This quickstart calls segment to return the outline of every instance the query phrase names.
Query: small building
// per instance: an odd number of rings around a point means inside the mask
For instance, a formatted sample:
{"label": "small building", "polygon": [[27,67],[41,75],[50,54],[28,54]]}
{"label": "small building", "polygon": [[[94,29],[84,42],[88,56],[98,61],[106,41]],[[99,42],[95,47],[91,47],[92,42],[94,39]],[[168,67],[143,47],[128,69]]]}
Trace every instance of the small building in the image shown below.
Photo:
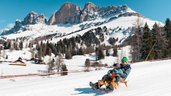
{"label": "small building", "polygon": [[22,66],[26,66],[26,64],[21,60],[23,59],[19,57],[18,60],[17,60],[12,63],[8,65],[11,65]]}

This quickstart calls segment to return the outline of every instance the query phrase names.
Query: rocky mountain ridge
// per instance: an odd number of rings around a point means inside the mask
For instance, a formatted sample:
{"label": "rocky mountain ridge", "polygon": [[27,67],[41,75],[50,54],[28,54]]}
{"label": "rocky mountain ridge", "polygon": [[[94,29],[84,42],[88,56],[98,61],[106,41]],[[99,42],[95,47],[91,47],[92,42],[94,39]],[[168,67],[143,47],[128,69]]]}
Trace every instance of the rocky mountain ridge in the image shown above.
{"label": "rocky mountain ridge", "polygon": [[27,25],[42,24],[50,25],[61,24],[78,24],[86,21],[90,21],[95,20],[100,18],[104,19],[108,18],[111,20],[121,17],[126,16],[141,16],[139,13],[132,11],[129,7],[125,5],[119,6],[115,6],[99,7],[94,4],[90,2],[86,3],[83,9],[80,7],[74,4],[67,2],[63,4],[60,9],[51,16],[49,20],[47,20],[46,16],[45,16],[41,14],[37,14],[36,12],[32,11],[28,13],[24,19],[25,20],[16,20],[15,23],[14,27],[8,30],[6,30],[0,35],[5,35],[13,33],[15,33],[20,30],[24,31],[27,30]]}

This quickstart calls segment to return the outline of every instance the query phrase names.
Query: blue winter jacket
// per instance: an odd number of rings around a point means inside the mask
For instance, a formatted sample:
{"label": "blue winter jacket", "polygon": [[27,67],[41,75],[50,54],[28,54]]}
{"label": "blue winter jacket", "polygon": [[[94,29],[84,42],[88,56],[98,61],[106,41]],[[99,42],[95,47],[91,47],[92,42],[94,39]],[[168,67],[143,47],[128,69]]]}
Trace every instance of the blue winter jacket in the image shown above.
{"label": "blue winter jacket", "polygon": [[[126,79],[129,74],[131,70],[131,66],[129,64],[125,65],[120,64],[122,65],[121,66],[117,68],[112,69],[112,71],[116,73],[117,74],[119,74],[122,78]],[[107,74],[110,75],[111,71],[110,73],[110,69]]]}
{"label": "blue winter jacket", "polygon": [[126,79],[129,74],[131,70],[131,68],[130,64],[124,65],[120,64],[122,65],[117,69],[123,70],[121,71],[124,73],[120,74],[122,78]]}

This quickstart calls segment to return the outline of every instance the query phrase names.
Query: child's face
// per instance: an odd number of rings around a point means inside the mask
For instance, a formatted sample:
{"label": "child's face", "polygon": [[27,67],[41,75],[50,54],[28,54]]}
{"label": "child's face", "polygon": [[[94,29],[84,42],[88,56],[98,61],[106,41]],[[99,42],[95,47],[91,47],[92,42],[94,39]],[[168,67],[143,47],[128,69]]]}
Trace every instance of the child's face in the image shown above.
{"label": "child's face", "polygon": [[115,72],[110,73],[113,75],[115,75]]}
{"label": "child's face", "polygon": [[121,62],[125,65],[128,63],[126,62]]}

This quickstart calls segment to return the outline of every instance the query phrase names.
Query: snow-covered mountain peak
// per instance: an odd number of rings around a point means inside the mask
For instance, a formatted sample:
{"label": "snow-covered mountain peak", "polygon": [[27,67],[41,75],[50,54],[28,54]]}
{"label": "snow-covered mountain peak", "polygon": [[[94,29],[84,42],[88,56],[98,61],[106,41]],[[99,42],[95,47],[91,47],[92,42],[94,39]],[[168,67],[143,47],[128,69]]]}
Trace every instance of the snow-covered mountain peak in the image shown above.
{"label": "snow-covered mountain peak", "polygon": [[[39,40],[44,40],[43,37],[46,37],[53,39],[54,42],[58,41],[61,39],[74,37],[78,35],[82,35],[87,32],[91,30],[95,30],[100,27],[101,29],[105,26],[108,30],[108,35],[105,36],[106,41],[103,42],[107,42],[109,38],[119,38],[118,43],[119,44],[123,41],[128,37],[134,33],[130,30],[132,30],[131,28],[135,26],[138,19],[141,24],[143,27],[146,22],[148,24],[151,29],[155,22],[162,26],[163,25],[161,22],[155,21],[149,19],[144,17],[138,13],[134,11],[126,5],[117,6],[113,6],[99,7],[95,5],[92,3],[86,3],[83,9],[82,9],[78,6],[74,4],[66,2],[66,3],[62,5],[60,9],[55,13],[53,14],[47,23],[46,19],[44,15],[40,15],[35,12],[31,12],[25,17],[23,21],[21,20],[22,21],[17,20],[15,23],[15,26],[11,29],[3,33],[4,37],[11,39],[22,38],[20,37],[25,37],[29,40],[33,40],[37,38],[39,38]],[[11,35],[4,35],[6,34],[10,34]]]}
{"label": "snow-covered mountain peak", "polygon": [[138,13],[136,12],[129,7],[128,6],[126,11],[129,12],[134,13]]}
{"label": "snow-covered mountain peak", "polygon": [[40,14],[40,15],[33,11],[31,11],[24,19],[24,21],[22,22],[24,25],[33,24],[42,23],[46,23],[45,20],[46,19],[44,15]]}
{"label": "snow-covered mountain peak", "polygon": [[97,6],[91,2],[87,2],[84,7],[84,9],[88,9],[89,10],[93,8],[96,8]]}
{"label": "snow-covered mountain peak", "polygon": [[90,2],[86,3],[83,9],[82,9],[78,6],[74,4],[70,3],[66,2],[68,3],[64,3],[58,11],[53,14],[49,20],[49,24],[53,24],[51,25],[58,24],[68,24],[66,23],[75,24],[81,23],[87,21],[96,20],[98,18],[104,18],[115,17],[122,14],[126,13],[128,14],[129,12],[129,16],[131,15],[135,15],[135,13],[138,14],[126,5],[118,6],[113,6],[101,7],[97,6],[94,4]]}

